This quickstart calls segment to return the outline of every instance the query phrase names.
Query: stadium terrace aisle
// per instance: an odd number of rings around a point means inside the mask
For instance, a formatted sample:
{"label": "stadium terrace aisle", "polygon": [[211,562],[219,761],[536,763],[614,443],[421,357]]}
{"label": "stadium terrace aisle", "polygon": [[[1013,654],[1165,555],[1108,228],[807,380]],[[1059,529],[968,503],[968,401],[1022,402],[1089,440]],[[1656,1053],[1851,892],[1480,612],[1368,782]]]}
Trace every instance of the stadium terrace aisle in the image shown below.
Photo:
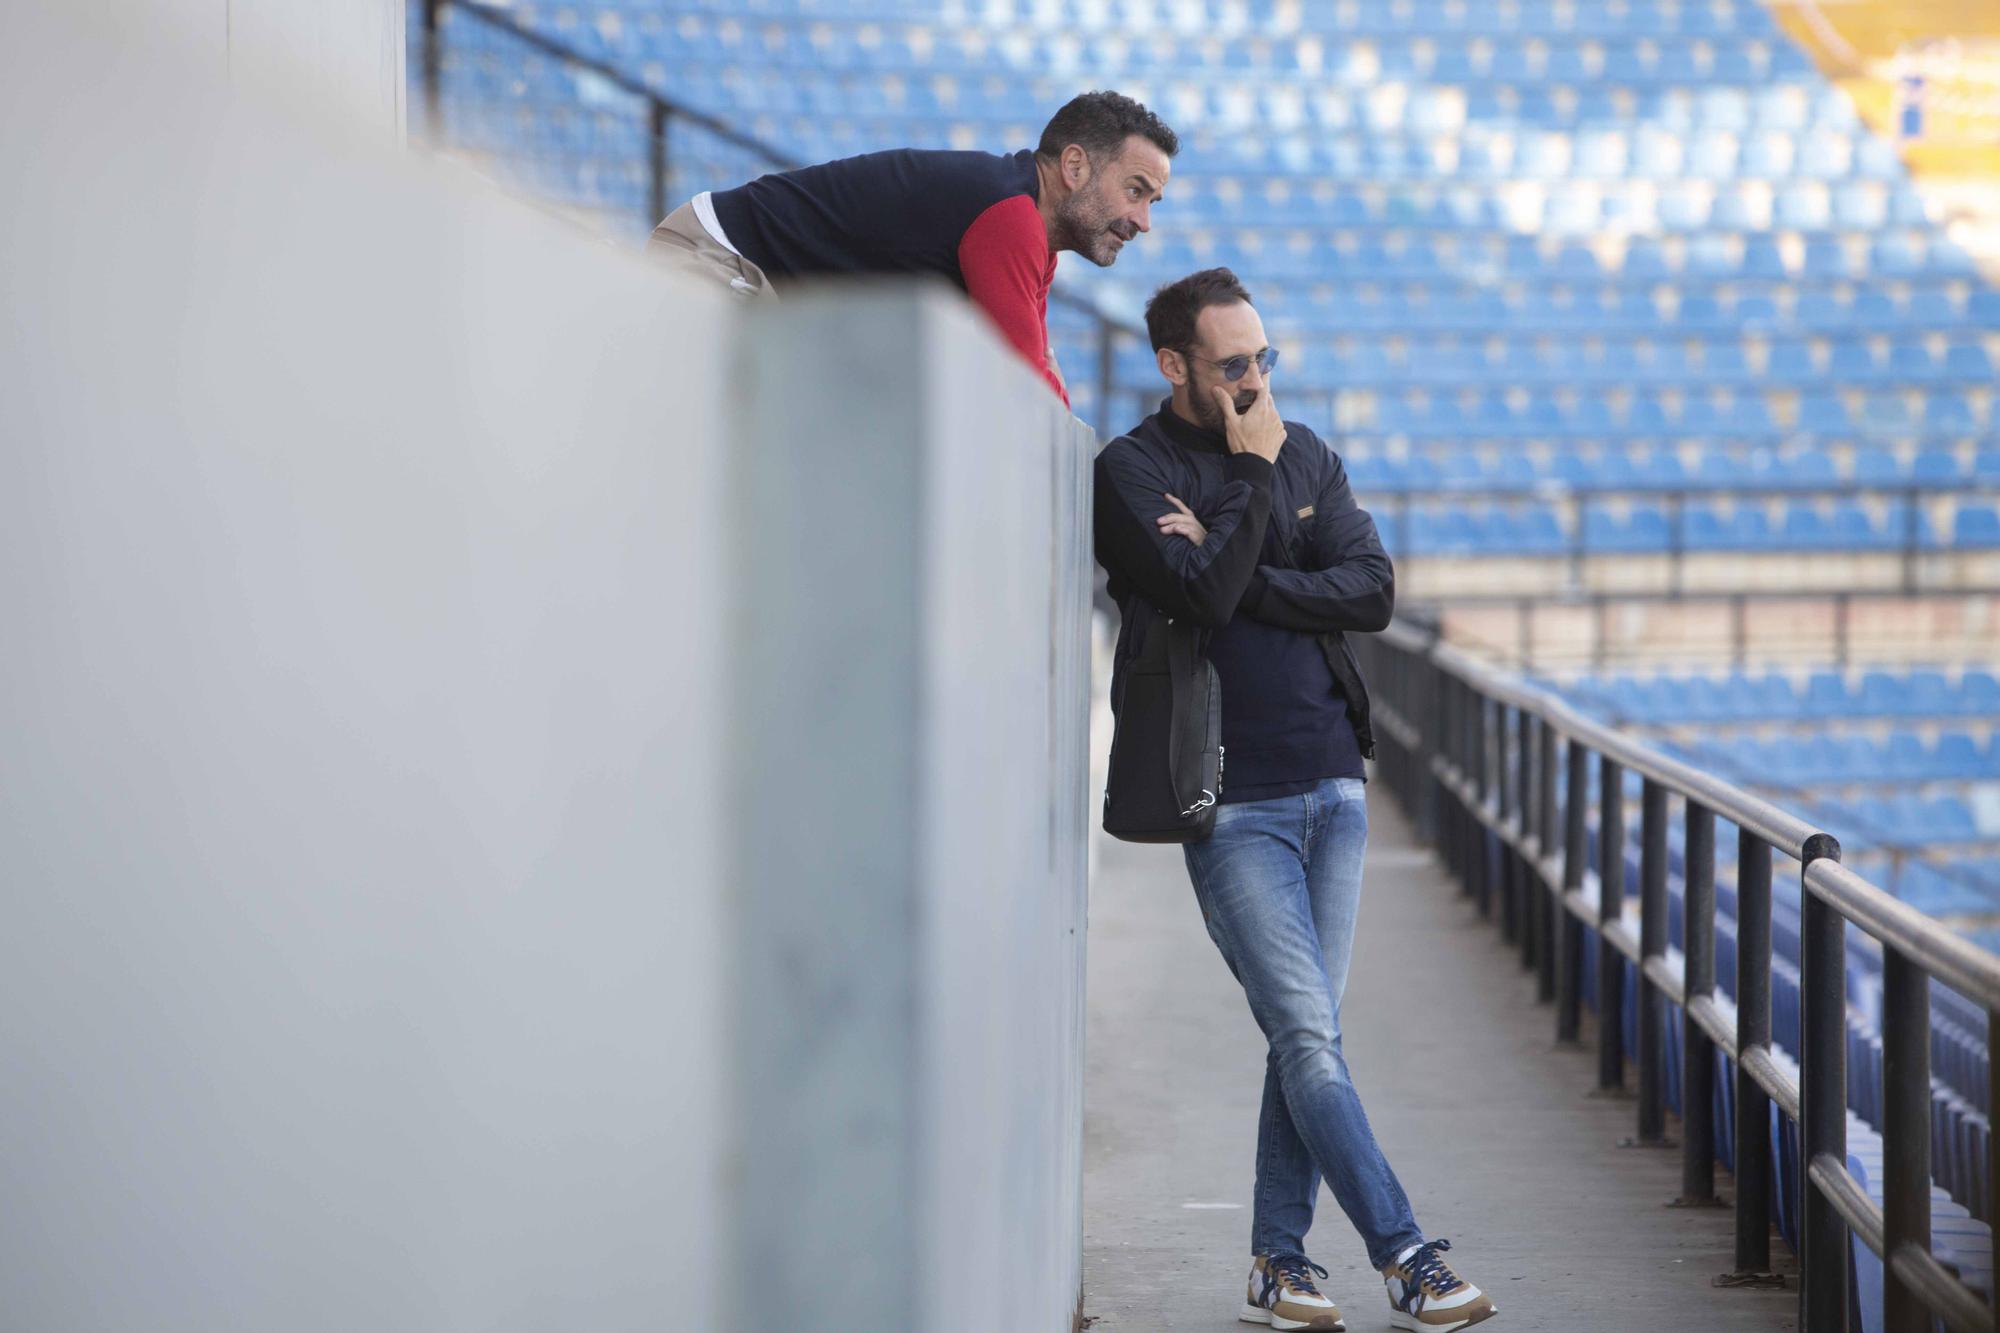
{"label": "stadium terrace aisle", "polygon": [[[1729,1333],[1795,1328],[1796,1284],[1782,1291],[1717,1290],[1710,1279],[1731,1267],[1730,1211],[1664,1208],[1679,1192],[1678,1153],[1618,1147],[1634,1131],[1632,1101],[1594,1099],[1590,1048],[1554,1049],[1551,1009],[1533,1003],[1533,979],[1415,841],[1385,786],[1370,784],[1371,841],[1359,932],[1343,1014],[1344,1048],[1384,1149],[1410,1193],[1426,1232],[1453,1240],[1452,1259],[1493,1297],[1500,1313],[1481,1328]],[[1233,1330],[1245,1279],[1254,1135],[1265,1047],[1237,987],[1203,930],[1177,847],[1135,847],[1099,837],[1091,900],[1085,1158],[1085,1310],[1093,1333]],[[1340,1305],[1350,1330],[1388,1327],[1386,1298],[1346,1220],[1323,1188],[1310,1252],[1332,1275],[1320,1288]],[[1791,1270],[1792,1256],[1774,1235],[1773,1260]]]}

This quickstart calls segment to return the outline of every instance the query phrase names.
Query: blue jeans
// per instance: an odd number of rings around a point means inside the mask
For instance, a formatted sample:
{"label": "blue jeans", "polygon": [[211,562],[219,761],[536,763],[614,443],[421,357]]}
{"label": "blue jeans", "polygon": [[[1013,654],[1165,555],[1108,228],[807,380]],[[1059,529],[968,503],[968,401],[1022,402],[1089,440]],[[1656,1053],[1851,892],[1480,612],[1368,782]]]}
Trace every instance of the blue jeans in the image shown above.
{"label": "blue jeans", "polygon": [[1209,934],[1242,986],[1268,1045],[1257,1153],[1252,1250],[1264,1254],[1303,1253],[1322,1175],[1359,1234],[1374,1268],[1387,1267],[1406,1247],[1423,1242],[1407,1197],[1376,1141],[1342,1053],[1338,1020],[1359,904],[1367,827],[1364,783],[1359,779],[1328,779],[1303,795],[1219,806],[1212,838],[1183,849]]}

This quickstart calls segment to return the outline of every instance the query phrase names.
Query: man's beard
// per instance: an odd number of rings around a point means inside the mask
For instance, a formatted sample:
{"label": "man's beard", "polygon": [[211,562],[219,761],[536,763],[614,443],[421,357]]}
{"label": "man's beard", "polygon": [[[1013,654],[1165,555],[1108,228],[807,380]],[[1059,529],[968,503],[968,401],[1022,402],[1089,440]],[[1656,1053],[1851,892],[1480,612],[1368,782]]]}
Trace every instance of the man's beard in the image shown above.
{"label": "man's beard", "polygon": [[[1202,390],[1189,395],[1197,424],[1205,429],[1219,433],[1226,432],[1227,426],[1220,408],[1214,403],[1211,390]],[[1236,414],[1240,416],[1246,413],[1254,404],[1257,394],[1255,390],[1231,391]]]}
{"label": "man's beard", "polygon": [[1109,267],[1114,263],[1121,249],[1117,242],[1127,238],[1115,230],[1107,209],[1080,194],[1071,197],[1062,208],[1060,216],[1064,243],[1058,248],[1073,250],[1100,267]]}

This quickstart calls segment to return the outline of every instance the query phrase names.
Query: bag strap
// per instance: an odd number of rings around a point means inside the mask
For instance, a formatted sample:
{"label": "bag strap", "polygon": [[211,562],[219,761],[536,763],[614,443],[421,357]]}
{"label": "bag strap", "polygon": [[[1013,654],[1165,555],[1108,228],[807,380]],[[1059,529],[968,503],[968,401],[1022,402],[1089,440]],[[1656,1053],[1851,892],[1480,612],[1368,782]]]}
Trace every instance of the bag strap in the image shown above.
{"label": "bag strap", "polygon": [[1167,762],[1168,766],[1168,784],[1181,818],[1185,819],[1216,802],[1216,794],[1205,789],[1192,799],[1178,787],[1177,761],[1181,751],[1183,716],[1190,701],[1201,653],[1193,627],[1182,628],[1167,619],[1159,628],[1168,635],[1166,646],[1171,699]]}

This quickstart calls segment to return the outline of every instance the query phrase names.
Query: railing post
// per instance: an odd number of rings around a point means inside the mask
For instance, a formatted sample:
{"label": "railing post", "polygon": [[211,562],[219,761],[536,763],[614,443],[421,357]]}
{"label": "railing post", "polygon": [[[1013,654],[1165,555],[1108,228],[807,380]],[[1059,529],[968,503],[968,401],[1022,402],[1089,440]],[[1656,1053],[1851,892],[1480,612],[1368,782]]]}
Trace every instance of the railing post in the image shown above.
{"label": "railing post", "polygon": [[1534,815],[1534,715],[1525,707],[1516,707],[1514,810],[1517,817],[1518,847],[1511,858],[1510,919],[1519,950],[1520,965],[1524,970],[1533,967],[1537,951],[1533,924],[1536,914],[1533,909],[1538,878],[1532,857],[1540,854],[1538,841],[1530,851],[1530,841],[1538,832]]}
{"label": "railing post", "polygon": [[1567,782],[1563,889],[1556,905],[1556,958],[1557,990],[1556,1041],[1576,1043],[1580,1037],[1582,924],[1568,908],[1568,895],[1582,889],[1587,853],[1587,820],[1590,751],[1574,736],[1567,741]]}
{"label": "railing post", "polygon": [[1438,783],[1433,764],[1441,754],[1443,692],[1441,682],[1442,674],[1426,650],[1415,655],[1413,677],[1409,691],[1415,702],[1414,718],[1420,742],[1416,779],[1419,804],[1417,823],[1427,840],[1436,845],[1444,843],[1445,834],[1440,822]]}
{"label": "railing post", "polygon": [[1117,429],[1113,424],[1113,407],[1111,401],[1115,376],[1116,331],[1111,321],[1099,315],[1098,320],[1098,364],[1097,425],[1099,437],[1108,440],[1114,437]]}
{"label": "railing post", "polygon": [[671,110],[663,100],[654,97],[648,102],[649,112],[648,166],[649,179],[647,228],[655,227],[666,216],[668,204],[668,134]]}
{"label": "railing post", "polygon": [[1686,805],[1686,839],[1684,893],[1685,1004],[1683,1014],[1682,1125],[1682,1206],[1714,1204],[1714,1045],[1706,1030],[1693,1018],[1696,1000],[1713,997],[1715,986],[1715,815],[1692,798]]}
{"label": "railing post", "polygon": [[1665,997],[1645,976],[1645,963],[1664,957],[1667,943],[1667,789],[1649,776],[1642,786],[1641,914],[1641,960],[1636,981],[1638,1086],[1638,1141],[1643,1145],[1665,1144]]}
{"label": "railing post", "polygon": [[1514,917],[1514,853],[1507,836],[1516,808],[1513,772],[1511,709],[1505,702],[1496,700],[1492,704],[1492,749],[1494,753],[1496,812],[1500,832],[1494,840],[1497,845],[1497,873],[1494,879],[1497,918],[1503,943],[1514,944],[1517,940]]}
{"label": "railing post", "polygon": [[446,0],[423,0],[421,19],[420,75],[424,110],[425,136],[432,148],[442,147],[444,134],[441,106],[441,57],[440,16]]}
{"label": "railing post", "polygon": [[1491,915],[1491,890],[1486,832],[1480,817],[1484,813],[1489,792],[1489,757],[1488,702],[1468,681],[1461,684],[1467,705],[1464,711],[1466,734],[1470,804],[1466,824],[1472,888],[1481,918]]}
{"label": "railing post", "polygon": [[1929,979],[1925,972],[1899,949],[1885,943],[1883,983],[1883,1147],[1885,1163],[1884,1218],[1884,1327],[1891,1330],[1929,1329],[1933,1316],[1915,1291],[1898,1274],[1893,1258],[1905,1248],[1930,1249],[1931,1123]]}
{"label": "railing post", "polygon": [[1769,1275],[1770,1100],[1748,1070],[1747,1055],[1770,1042],[1771,898],[1771,850],[1756,833],[1739,830],[1737,939],[1737,1050],[1734,1147],[1735,1201],[1735,1279],[1751,1282]]}
{"label": "railing post", "polygon": [[[1989,1145],[1986,1158],[1985,1206],[1983,1220],[1988,1222],[1994,1242],[1994,1259],[2000,1262],[2000,1226],[1994,1225],[1996,1217],[2000,1217],[2000,1152],[1995,1152],[1989,1136]],[[1987,1084],[1989,1125],[1996,1116],[2000,1116],[2000,1061],[1993,1057],[1996,1040],[2000,1040],[2000,1011],[1989,1010],[1987,1016],[1988,1079]],[[1996,1292],[1995,1313],[1996,1328],[2000,1328],[2000,1292]]]}
{"label": "railing post", "polygon": [[1560,891],[1547,881],[1542,868],[1553,863],[1557,854],[1559,822],[1556,797],[1557,733],[1547,719],[1538,719],[1539,759],[1537,770],[1540,862],[1531,881],[1531,900],[1534,905],[1533,931],[1536,938],[1537,1000],[1545,1003],[1553,1000],[1555,993],[1555,963],[1562,919],[1567,916],[1554,896]]}
{"label": "railing post", "polygon": [[[1801,1102],[1801,1213],[1802,1327],[1817,1333],[1845,1333],[1848,1325],[1849,1241],[1847,1226],[1831,1202],[1811,1181],[1806,1169],[1824,1155],[1844,1168],[1846,1161],[1846,962],[1844,917],[1803,883],[1803,875],[1816,859],[1840,859],[1838,842],[1820,833],[1807,841],[1802,853]],[[1928,1140],[1928,1077],[1921,1134]]]}
{"label": "railing post", "polygon": [[1598,1090],[1607,1092],[1623,1087],[1624,1048],[1622,1019],[1624,956],[1611,940],[1608,928],[1621,917],[1624,897],[1624,859],[1623,764],[1599,754],[1600,780],[1598,854],[1599,889],[1598,984]]}

